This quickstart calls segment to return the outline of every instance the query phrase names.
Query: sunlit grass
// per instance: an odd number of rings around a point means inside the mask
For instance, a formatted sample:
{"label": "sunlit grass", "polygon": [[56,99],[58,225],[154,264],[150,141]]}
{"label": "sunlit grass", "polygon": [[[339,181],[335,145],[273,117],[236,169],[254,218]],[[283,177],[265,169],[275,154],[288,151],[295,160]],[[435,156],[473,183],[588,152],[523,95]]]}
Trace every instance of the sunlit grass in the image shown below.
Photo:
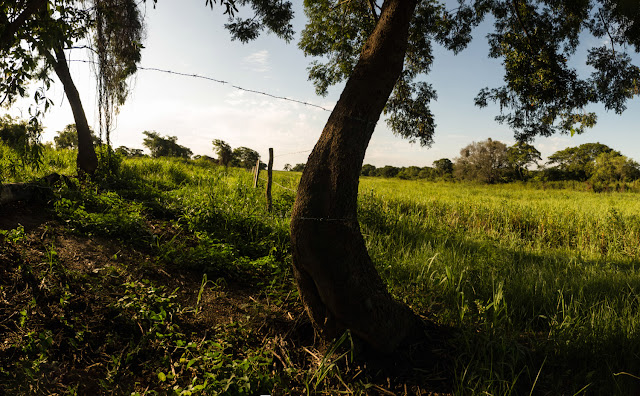
{"label": "sunlit grass", "polygon": [[585,386],[597,394],[609,392],[624,394],[635,386],[633,378],[616,373],[640,371],[640,300],[639,247],[638,194],[626,193],[599,194],[565,190],[542,191],[519,186],[489,186],[420,182],[365,178],[361,184],[360,218],[371,256],[396,297],[407,302],[420,312],[462,329],[456,375],[460,393],[520,394],[529,391],[535,382],[537,392],[577,392]]}
{"label": "sunlit grass", "polygon": [[[416,312],[438,323],[453,327],[454,394],[634,394],[640,383],[640,319],[640,193],[595,193],[578,189],[543,189],[521,184],[487,186],[463,183],[441,183],[362,177],[360,187],[359,218],[370,255],[393,295],[411,306]],[[289,221],[300,172],[274,172],[273,213],[266,212],[263,180],[259,189],[252,186],[252,175],[248,170],[216,166],[204,160],[134,158],[124,160],[117,176],[103,185],[104,191],[93,189],[71,191],[57,204],[58,215],[79,231],[114,236],[152,246],[160,262],[231,276],[235,273],[267,275],[289,271]],[[26,180],[55,171],[73,174],[74,152],[47,152],[48,170],[19,174],[14,180]],[[179,233],[155,238],[144,230],[146,217],[171,221]],[[281,287],[292,291],[292,283]]]}

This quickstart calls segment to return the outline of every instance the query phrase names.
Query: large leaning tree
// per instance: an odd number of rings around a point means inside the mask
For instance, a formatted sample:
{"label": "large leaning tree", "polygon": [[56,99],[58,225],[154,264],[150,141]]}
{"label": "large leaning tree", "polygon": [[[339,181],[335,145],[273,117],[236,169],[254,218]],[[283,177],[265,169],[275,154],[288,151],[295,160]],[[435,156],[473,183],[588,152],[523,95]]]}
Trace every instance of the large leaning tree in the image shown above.
{"label": "large leaning tree", "polygon": [[32,120],[35,124],[52,103],[45,95],[51,83],[50,73],[55,72],[63,86],[73,114],[78,134],[78,149],[77,166],[80,173],[91,174],[97,169],[98,162],[85,112],[80,96],[69,69],[68,61],[65,51],[85,42],[95,56],[101,132],[106,125],[106,139],[109,143],[109,129],[112,115],[117,106],[122,104],[127,95],[126,79],[136,71],[136,65],[140,60],[141,41],[143,32],[142,16],[135,0],[12,0],[0,2],[0,66],[3,72],[0,88],[3,94],[0,105],[10,106],[17,98],[27,95],[27,85],[34,80],[43,83],[34,95],[36,106],[32,113]]}
{"label": "large leaning tree", "polygon": [[[331,84],[346,80],[346,85],[307,163],[300,182],[291,220],[291,233],[294,274],[305,307],[316,327],[327,337],[334,337],[348,329],[378,351],[386,353],[424,336],[423,324],[411,310],[391,297],[368,255],[357,219],[358,178],[367,146],[381,113],[386,113],[388,124],[395,133],[424,145],[431,144],[435,125],[427,104],[436,94],[425,79],[432,61],[431,46],[434,40],[455,51],[461,50],[471,38],[471,29],[489,13],[495,17],[495,32],[489,36],[490,56],[503,59],[506,86],[481,91],[475,102],[481,106],[496,100],[503,112],[497,119],[512,126],[518,140],[529,140],[538,135],[546,136],[556,132],[579,133],[596,122],[596,115],[585,110],[590,103],[602,102],[608,108],[622,113],[626,101],[639,93],[640,69],[632,63],[627,52],[631,46],[638,52],[640,41],[640,22],[638,2],[630,0],[583,0],[568,2],[556,0],[461,0],[454,6],[435,0],[336,1],[324,0],[307,0],[304,7],[309,20],[299,45],[307,54],[321,58],[310,67],[310,77],[322,95]],[[586,62],[594,71],[590,76],[580,76],[568,60],[576,53],[580,39],[587,34],[609,39],[611,45],[591,49]]]}

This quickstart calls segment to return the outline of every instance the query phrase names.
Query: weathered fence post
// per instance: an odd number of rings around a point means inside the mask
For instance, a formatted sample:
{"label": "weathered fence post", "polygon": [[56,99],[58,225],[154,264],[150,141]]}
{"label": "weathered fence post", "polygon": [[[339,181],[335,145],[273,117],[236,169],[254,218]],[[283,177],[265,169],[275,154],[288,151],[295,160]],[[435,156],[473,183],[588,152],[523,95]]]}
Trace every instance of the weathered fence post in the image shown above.
{"label": "weathered fence post", "polygon": [[258,186],[258,182],[260,170],[260,160],[258,159],[256,163],[256,165],[254,169],[254,188],[257,188]]}
{"label": "weathered fence post", "polygon": [[272,178],[273,156],[273,148],[269,148],[269,157],[267,171],[267,184],[266,189],[267,209],[270,213],[272,209],[272,198],[271,194]]}

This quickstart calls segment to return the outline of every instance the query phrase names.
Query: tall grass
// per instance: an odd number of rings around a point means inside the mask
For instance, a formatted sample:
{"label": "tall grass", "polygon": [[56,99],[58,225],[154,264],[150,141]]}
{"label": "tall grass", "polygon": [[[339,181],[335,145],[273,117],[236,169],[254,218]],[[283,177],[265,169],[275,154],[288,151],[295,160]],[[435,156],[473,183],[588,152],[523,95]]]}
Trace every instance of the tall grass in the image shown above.
{"label": "tall grass", "polygon": [[[595,193],[577,188],[544,190],[523,184],[488,186],[474,184],[400,180],[363,177],[360,184],[359,217],[370,255],[394,295],[420,313],[458,330],[452,343],[456,346],[454,394],[635,394],[640,388],[640,276],[640,195],[636,193]],[[291,183],[297,181],[298,174],[278,174],[276,180]]]}
{"label": "tall grass", "polygon": [[[393,295],[422,315],[453,328],[454,394],[636,394],[640,388],[640,218],[640,196],[636,193],[596,193],[574,189],[543,190],[520,184],[495,186],[361,178],[358,214],[370,255]],[[124,160],[117,176],[102,186],[108,190],[100,199],[80,197],[56,208],[71,224],[90,224],[86,219],[103,218],[104,222],[90,228],[107,235],[141,235],[145,213],[154,213],[154,219],[175,223],[176,233],[158,236],[142,235],[142,243],[152,243],[161,262],[230,275],[249,267],[264,275],[265,281],[289,261],[289,219],[300,174],[292,172],[275,172],[274,212],[266,213],[263,189],[251,188],[251,174],[244,170],[214,166],[206,161],[140,158]],[[62,174],[70,171],[65,161],[71,154],[58,157]],[[96,211],[110,216],[92,216]]]}
{"label": "tall grass", "polygon": [[443,227],[447,229],[492,238],[511,248],[542,249],[567,249],[591,257],[630,260],[638,260],[640,256],[640,204],[639,195],[635,193],[596,193],[580,191],[532,189],[522,185],[509,185],[489,186],[466,184],[415,182],[410,186],[401,181],[365,178],[361,184],[362,195],[372,194],[383,201],[386,211],[395,213],[394,217],[403,218],[408,217],[416,226]]}
{"label": "tall grass", "polygon": [[364,179],[361,186],[360,219],[371,255],[395,295],[425,314],[459,329],[456,381],[459,393],[522,394],[531,391],[556,394],[579,392],[585,387],[595,394],[632,394],[640,383],[632,376],[640,374],[640,299],[639,248],[638,195],[628,193],[598,194],[575,191],[539,191],[520,186],[487,186]]}
{"label": "tall grass", "polygon": [[49,146],[44,146],[42,152],[40,159],[40,163],[35,164],[23,163],[14,151],[0,141],[0,182],[25,182],[40,178],[54,172],[69,175],[75,173],[75,165],[77,152],[74,150],[56,150]]}

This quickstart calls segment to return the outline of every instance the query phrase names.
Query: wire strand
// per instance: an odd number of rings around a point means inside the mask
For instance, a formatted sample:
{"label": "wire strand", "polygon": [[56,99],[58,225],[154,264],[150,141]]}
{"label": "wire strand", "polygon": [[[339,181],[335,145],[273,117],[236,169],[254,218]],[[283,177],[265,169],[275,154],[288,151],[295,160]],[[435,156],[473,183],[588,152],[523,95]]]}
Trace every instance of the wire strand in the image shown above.
{"label": "wire strand", "polygon": [[305,150],[303,151],[294,152],[282,154],[274,156],[274,158],[285,156],[296,154],[310,152],[313,150]]}
{"label": "wire strand", "polygon": [[[231,83],[230,82],[210,77],[192,73],[184,73],[160,68],[137,66],[139,70],[159,72],[169,74],[187,77],[202,79],[226,85],[238,90],[252,93],[265,96],[276,99],[283,100],[304,105],[307,106],[317,108],[327,112],[331,112],[331,110],[319,105],[303,101],[282,96],[280,96],[257,90],[245,88]],[[97,62],[88,60],[72,60],[70,61],[94,64]]]}

